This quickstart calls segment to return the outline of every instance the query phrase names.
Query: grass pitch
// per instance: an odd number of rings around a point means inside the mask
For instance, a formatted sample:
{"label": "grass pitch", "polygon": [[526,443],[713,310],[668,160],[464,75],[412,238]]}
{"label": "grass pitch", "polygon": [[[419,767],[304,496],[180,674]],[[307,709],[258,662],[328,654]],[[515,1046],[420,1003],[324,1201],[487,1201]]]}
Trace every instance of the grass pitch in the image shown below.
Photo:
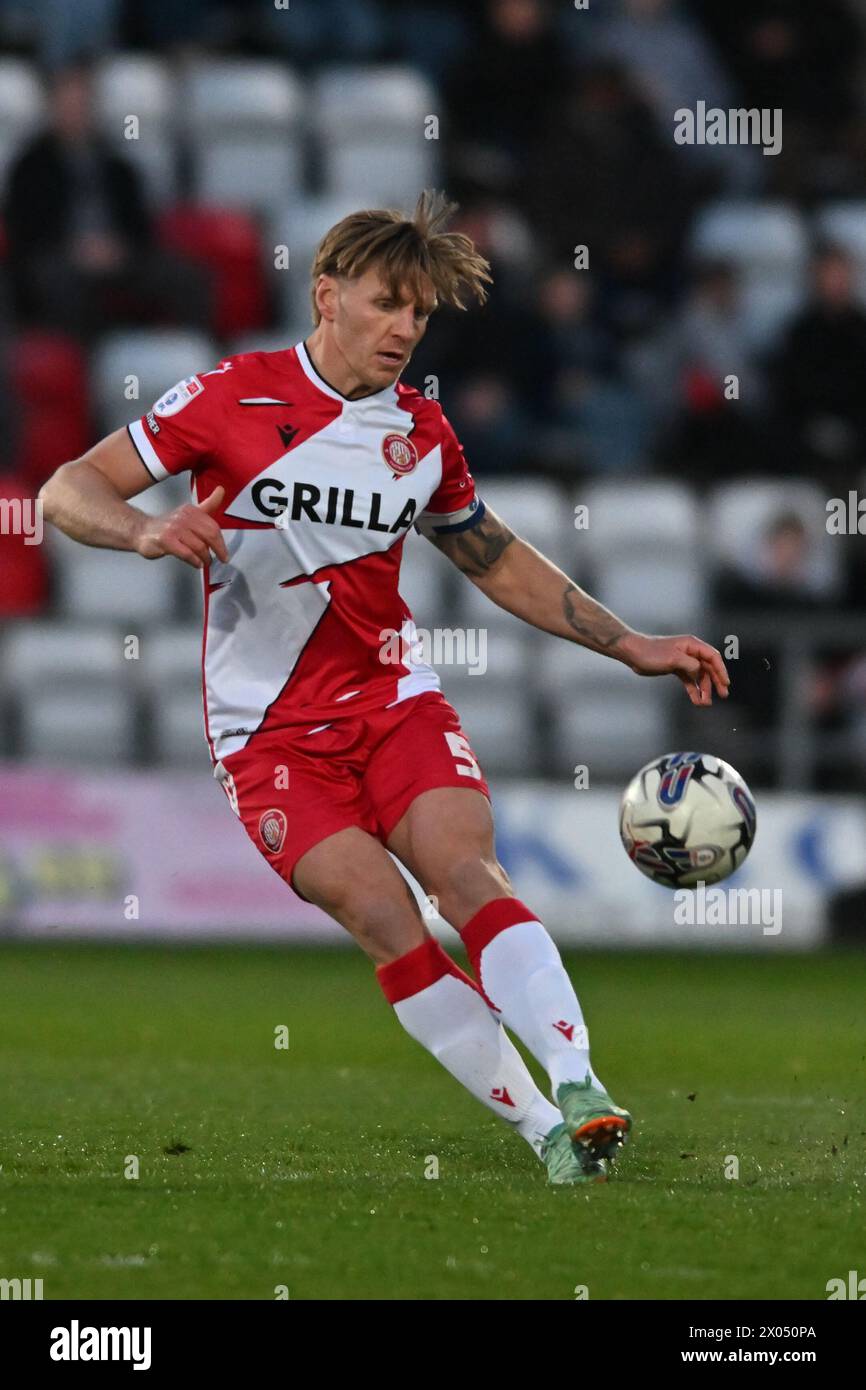
{"label": "grass pitch", "polygon": [[[634,1114],[636,1132],[608,1185],[551,1189],[529,1147],[471,1098],[402,1030],[377,988],[370,965],[354,951],[5,945],[0,956],[0,1277],[42,1278],[45,1299],[273,1299],[282,1285],[291,1299],[572,1299],[583,1284],[591,1299],[825,1299],[827,1280],[866,1266],[862,1204],[866,1179],[866,956],[726,957],[587,953],[567,958],[591,1031],[594,1065],[616,1099]],[[290,1030],[287,1051],[273,1046],[281,1024]]]}

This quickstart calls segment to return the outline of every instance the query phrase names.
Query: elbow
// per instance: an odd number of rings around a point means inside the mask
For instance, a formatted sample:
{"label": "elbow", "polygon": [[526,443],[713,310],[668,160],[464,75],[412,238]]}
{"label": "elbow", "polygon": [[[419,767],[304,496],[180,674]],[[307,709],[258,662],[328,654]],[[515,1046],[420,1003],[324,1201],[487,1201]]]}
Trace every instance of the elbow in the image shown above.
{"label": "elbow", "polygon": [[41,487],[37,496],[37,503],[44,521],[53,522],[55,518],[54,509],[54,501],[56,494],[55,481],[57,477],[57,471]]}
{"label": "elbow", "polygon": [[70,467],[69,463],[61,464],[41,487],[37,496],[37,501],[41,509],[43,520],[53,523],[56,522],[58,499],[58,494],[60,490],[62,476]]}

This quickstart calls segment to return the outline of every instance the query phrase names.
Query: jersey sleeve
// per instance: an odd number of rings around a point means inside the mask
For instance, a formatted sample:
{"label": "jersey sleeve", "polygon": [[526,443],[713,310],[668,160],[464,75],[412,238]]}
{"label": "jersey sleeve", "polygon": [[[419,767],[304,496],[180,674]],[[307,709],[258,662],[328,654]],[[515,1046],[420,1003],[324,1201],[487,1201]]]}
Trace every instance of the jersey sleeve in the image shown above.
{"label": "jersey sleeve", "polygon": [[222,413],[221,376],[218,371],[187,377],[165,392],[143,416],[127,425],[128,434],[142,461],[155,480],[159,481],[188,469],[193,470],[214,454],[219,440]]}
{"label": "jersey sleeve", "polygon": [[462,448],[449,421],[443,414],[441,439],[442,471],[440,482],[423,511],[416,520],[416,529],[425,536],[432,537],[471,529],[481,521],[485,512],[484,502],[476,495],[475,485]]}

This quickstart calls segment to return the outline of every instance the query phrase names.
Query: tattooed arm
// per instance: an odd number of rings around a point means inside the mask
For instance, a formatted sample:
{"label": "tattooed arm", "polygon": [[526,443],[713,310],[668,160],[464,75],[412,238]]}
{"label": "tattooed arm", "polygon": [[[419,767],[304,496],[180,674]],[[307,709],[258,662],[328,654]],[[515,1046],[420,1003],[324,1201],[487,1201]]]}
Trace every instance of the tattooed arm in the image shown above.
{"label": "tattooed arm", "polygon": [[682,681],[694,705],[711,704],[713,686],[720,696],[727,696],[729,681],[723,661],[717,650],[694,636],[656,637],[635,632],[575,584],[558,567],[513,532],[488,508],[481,522],[471,530],[432,537],[433,542],[492,602],[537,628],[623,662],[640,675],[675,674]]}

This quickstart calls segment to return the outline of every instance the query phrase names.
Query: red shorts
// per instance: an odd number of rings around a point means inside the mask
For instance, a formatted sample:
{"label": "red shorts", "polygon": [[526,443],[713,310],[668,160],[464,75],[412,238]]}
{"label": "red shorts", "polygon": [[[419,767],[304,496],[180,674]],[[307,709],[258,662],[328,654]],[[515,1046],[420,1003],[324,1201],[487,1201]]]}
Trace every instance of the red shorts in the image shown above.
{"label": "red shorts", "polygon": [[385,842],[414,799],[426,790],[443,787],[467,787],[491,794],[453,708],[440,692],[426,692],[392,706],[355,718],[342,717],[323,728],[314,725],[279,731],[265,738],[255,737],[250,746],[224,757],[215,772],[255,846],[290,886],[295,865],[310,848],[341,829],[356,826]]}

